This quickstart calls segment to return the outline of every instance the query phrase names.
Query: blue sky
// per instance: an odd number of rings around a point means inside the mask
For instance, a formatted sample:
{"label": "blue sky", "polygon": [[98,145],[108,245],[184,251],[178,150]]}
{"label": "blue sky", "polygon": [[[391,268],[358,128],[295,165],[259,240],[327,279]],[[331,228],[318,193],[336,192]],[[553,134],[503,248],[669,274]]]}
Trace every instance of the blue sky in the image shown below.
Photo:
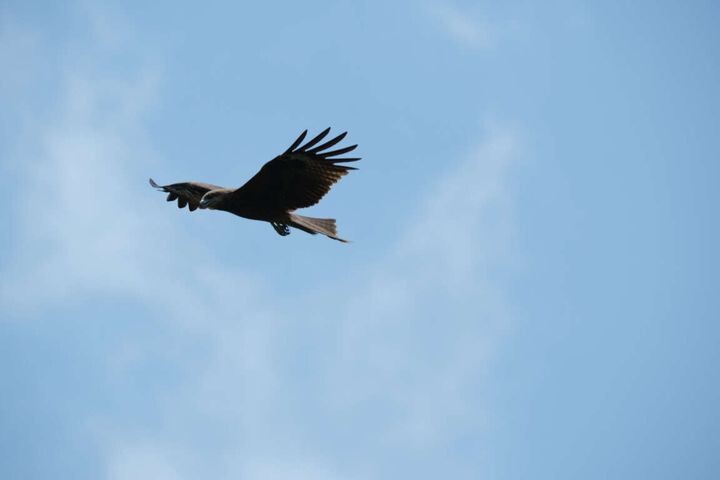
{"label": "blue sky", "polygon": [[[5,478],[201,479],[580,478],[717,478],[720,427],[718,257],[720,74],[717,2],[585,2],[533,2],[205,2],[202,6],[172,2],[3,2],[0,6],[0,217],[0,477]],[[281,238],[269,226],[220,213],[179,211],[146,185],[150,175],[161,183],[193,179],[231,186],[241,184],[306,128],[317,131],[329,126],[348,132],[364,160],[309,215],[335,217],[349,246],[297,232]]]}

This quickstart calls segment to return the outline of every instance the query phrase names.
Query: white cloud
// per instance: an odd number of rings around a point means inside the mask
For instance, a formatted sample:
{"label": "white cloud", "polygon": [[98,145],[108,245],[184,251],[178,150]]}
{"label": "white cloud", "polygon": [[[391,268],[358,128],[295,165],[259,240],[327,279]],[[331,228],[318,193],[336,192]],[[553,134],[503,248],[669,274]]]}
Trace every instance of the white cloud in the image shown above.
{"label": "white cloud", "polygon": [[475,427],[469,419],[474,417],[470,410],[478,408],[472,392],[479,384],[490,346],[497,338],[497,330],[509,317],[500,291],[490,272],[498,265],[495,256],[503,252],[499,244],[509,241],[507,175],[517,152],[516,142],[511,135],[496,128],[490,128],[487,137],[469,153],[456,169],[441,179],[403,237],[376,270],[367,288],[346,306],[346,318],[340,340],[339,357],[344,360],[337,373],[359,379],[352,389],[338,389],[346,403],[354,404],[368,397],[382,398],[404,412],[394,434],[407,443],[409,439],[420,446],[442,441],[460,429]]}
{"label": "white cloud", "polygon": [[436,18],[443,30],[452,38],[464,46],[473,49],[486,49],[494,47],[496,43],[498,34],[497,27],[489,23],[478,15],[471,12],[463,10],[454,5],[447,3],[433,4],[428,9],[429,13],[432,17]]}
{"label": "white cloud", "polygon": [[[117,85],[103,85],[94,79],[67,78],[62,113],[51,124],[34,126],[39,146],[31,145],[24,152],[28,157],[16,163],[25,167],[16,199],[20,222],[15,231],[19,248],[9,274],[4,275],[0,283],[0,299],[8,306],[38,308],[45,302],[76,295],[107,292],[138,295],[153,288],[146,275],[146,268],[158,268],[170,259],[152,258],[157,245],[155,232],[167,222],[163,219],[139,214],[152,210],[139,208],[143,200],[131,182],[128,158],[141,162],[149,157],[142,147],[142,141],[124,126],[133,123],[142,115],[123,106],[136,104],[138,96],[146,95],[146,78],[142,77]],[[101,109],[100,102],[110,102],[111,109]]]}
{"label": "white cloud", "polygon": [[315,463],[306,459],[296,462],[275,458],[267,458],[254,462],[250,462],[242,467],[242,478],[249,480],[346,480],[350,478],[329,470],[325,466],[320,463]]}
{"label": "white cloud", "polygon": [[[136,180],[143,166],[155,161],[150,141],[143,135],[144,114],[158,101],[159,75],[154,68],[140,68],[124,77],[101,80],[90,66],[72,66],[66,75],[60,108],[53,121],[31,126],[40,147],[26,146],[16,164],[24,166],[17,191],[14,261],[0,275],[0,308],[20,316],[51,311],[55,306],[101,296],[125,298],[159,314],[177,326],[177,335],[205,344],[208,354],[167,398],[162,427],[148,435],[123,419],[92,419],[109,426],[98,438],[107,454],[106,476],[113,479],[147,477],[168,479],[196,477],[183,459],[201,456],[203,447],[177,438],[193,439],[193,418],[219,425],[225,444],[210,457],[225,464],[221,478],[345,478],[351,465],[336,466],[325,447],[302,439],[324,421],[327,428],[364,430],[378,442],[367,448],[430,449],[463,432],[478,428],[482,375],[499,330],[509,315],[492,271],[503,262],[505,243],[510,235],[507,174],[518,151],[512,134],[493,126],[455,169],[446,173],[396,244],[365,276],[351,275],[355,293],[323,292],[322,298],[309,298],[307,289],[291,300],[292,310],[319,312],[312,321],[323,330],[327,343],[308,353],[318,365],[298,379],[285,350],[304,341],[289,334],[303,321],[272,302],[273,291],[249,272],[233,270],[214,262],[201,246],[187,238],[156,205],[157,196],[141,195],[147,187]],[[133,348],[120,347],[109,374],[121,376],[144,356]],[[323,418],[293,416],[294,396],[321,404]],[[394,413],[390,419],[359,419],[356,409]]]}
{"label": "white cloud", "polygon": [[425,4],[425,11],[429,19],[434,22],[441,31],[459,45],[466,49],[478,51],[491,51],[511,39],[525,36],[529,25],[526,20],[532,16],[530,5],[511,3],[505,4],[501,3],[497,4],[476,3],[461,7],[451,1],[436,1]]}
{"label": "white cloud", "polygon": [[177,460],[172,458],[168,455],[169,448],[159,448],[154,444],[119,445],[112,451],[112,456],[108,458],[107,473],[108,480],[129,480],[142,479],[165,480],[179,480],[183,478],[176,468]]}

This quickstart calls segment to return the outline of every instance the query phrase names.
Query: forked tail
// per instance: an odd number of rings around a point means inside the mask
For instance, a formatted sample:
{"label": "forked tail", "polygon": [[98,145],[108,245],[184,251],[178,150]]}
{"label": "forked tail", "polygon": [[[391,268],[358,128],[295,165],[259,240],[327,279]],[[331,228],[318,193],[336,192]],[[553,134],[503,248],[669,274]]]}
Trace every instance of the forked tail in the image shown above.
{"label": "forked tail", "polygon": [[348,241],[337,237],[336,224],[335,219],[326,219],[307,217],[295,214],[290,214],[291,226],[302,230],[313,235],[319,233],[344,243]]}

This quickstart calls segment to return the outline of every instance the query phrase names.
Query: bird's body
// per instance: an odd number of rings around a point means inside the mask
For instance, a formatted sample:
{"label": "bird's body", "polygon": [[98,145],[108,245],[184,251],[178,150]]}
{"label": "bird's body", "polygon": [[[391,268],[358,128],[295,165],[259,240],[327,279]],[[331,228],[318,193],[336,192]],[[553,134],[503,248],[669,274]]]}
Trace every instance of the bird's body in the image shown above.
{"label": "bird's body", "polygon": [[292,213],[297,209],[315,205],[340,178],[355,168],[337,164],[356,161],[360,158],[332,158],[355,150],[357,144],[332,151],[325,151],[345,138],[345,133],[315,147],[329,132],[328,128],[302,146],[307,130],[283,153],[265,164],[260,171],[241,187],[236,189],[198,182],[185,182],[161,186],[150,179],[151,186],[168,193],[167,201],[177,201],[179,209],[188,206],[190,211],[200,208],[226,211],[245,218],[269,222],[278,233],[284,236],[290,233],[289,227],[297,228],[312,234],[321,233],[333,239],[346,242],[336,235],[335,220],[306,217]]}

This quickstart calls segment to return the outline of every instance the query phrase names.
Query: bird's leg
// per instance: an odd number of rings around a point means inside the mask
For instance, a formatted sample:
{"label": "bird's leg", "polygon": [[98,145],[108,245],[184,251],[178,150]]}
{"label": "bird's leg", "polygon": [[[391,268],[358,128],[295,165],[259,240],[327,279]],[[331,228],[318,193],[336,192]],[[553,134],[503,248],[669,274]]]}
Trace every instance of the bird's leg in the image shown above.
{"label": "bird's leg", "polygon": [[270,222],[273,227],[278,234],[282,236],[286,236],[290,234],[290,230],[288,226],[284,224],[276,222]]}

